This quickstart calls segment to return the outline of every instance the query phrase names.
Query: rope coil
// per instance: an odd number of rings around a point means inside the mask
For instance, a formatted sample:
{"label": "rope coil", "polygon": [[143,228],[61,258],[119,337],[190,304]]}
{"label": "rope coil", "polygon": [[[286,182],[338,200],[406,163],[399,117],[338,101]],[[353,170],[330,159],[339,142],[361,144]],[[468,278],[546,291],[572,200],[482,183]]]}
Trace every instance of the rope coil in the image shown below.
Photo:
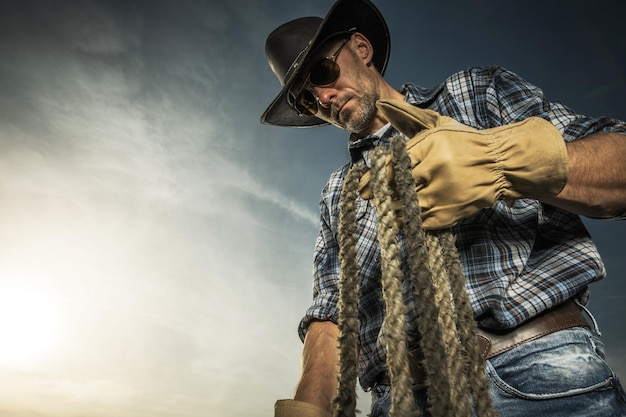
{"label": "rope coil", "polygon": [[[373,151],[370,184],[374,197],[372,201],[376,208],[378,220],[378,239],[381,250],[382,289],[385,306],[385,316],[382,327],[386,352],[387,369],[390,378],[392,403],[390,413],[394,417],[406,417],[419,415],[413,400],[413,385],[408,364],[408,339],[406,321],[408,309],[404,302],[402,289],[406,279],[412,285],[414,302],[426,379],[428,410],[433,417],[470,417],[473,409],[479,417],[495,417],[484,367],[475,336],[476,326],[453,234],[449,231],[423,231],[415,186],[405,140],[401,135],[391,139],[389,151],[380,146]],[[356,204],[359,180],[367,169],[364,165],[354,165],[347,173],[341,195],[339,236],[341,272],[339,283],[339,353],[340,359],[339,384],[335,403],[336,417],[353,417],[356,412],[356,396],[358,325],[358,301],[360,297],[359,265],[356,260],[357,248]],[[406,278],[402,272],[398,228],[404,232],[407,246],[409,274]],[[390,155],[394,176],[393,181],[388,181],[386,161]],[[396,213],[397,200],[402,208]]]}

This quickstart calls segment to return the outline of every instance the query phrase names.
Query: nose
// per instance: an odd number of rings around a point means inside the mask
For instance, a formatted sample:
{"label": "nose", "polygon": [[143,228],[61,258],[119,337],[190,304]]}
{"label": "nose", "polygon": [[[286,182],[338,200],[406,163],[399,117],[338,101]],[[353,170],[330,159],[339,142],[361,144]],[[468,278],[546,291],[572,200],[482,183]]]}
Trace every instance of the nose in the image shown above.
{"label": "nose", "polygon": [[314,88],[314,92],[317,97],[319,103],[321,107],[325,108],[329,108],[332,104],[336,97],[337,91],[332,87],[322,87],[316,86]]}

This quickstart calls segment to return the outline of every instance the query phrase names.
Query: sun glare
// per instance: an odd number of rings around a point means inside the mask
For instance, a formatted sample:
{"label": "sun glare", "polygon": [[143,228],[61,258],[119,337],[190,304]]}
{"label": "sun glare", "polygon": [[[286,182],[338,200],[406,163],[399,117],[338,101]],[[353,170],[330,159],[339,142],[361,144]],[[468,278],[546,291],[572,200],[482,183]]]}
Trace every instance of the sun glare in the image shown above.
{"label": "sun glare", "polygon": [[30,363],[40,358],[50,351],[58,339],[58,311],[51,297],[36,291],[25,289],[0,289],[0,349],[0,363],[7,365],[21,365]]}

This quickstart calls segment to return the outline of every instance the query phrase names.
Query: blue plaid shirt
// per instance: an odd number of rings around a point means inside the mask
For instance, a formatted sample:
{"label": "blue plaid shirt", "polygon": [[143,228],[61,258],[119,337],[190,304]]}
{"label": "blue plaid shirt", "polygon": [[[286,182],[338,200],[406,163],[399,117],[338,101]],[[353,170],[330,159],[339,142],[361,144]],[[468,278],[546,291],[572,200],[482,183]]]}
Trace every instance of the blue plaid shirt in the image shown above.
{"label": "blue plaid shirt", "polygon": [[[520,199],[510,208],[503,201],[459,223],[453,230],[457,237],[457,244],[473,308],[482,325],[497,329],[513,328],[544,310],[573,298],[586,304],[588,296],[587,284],[605,277],[605,270],[599,254],[579,216],[531,199]],[[546,101],[541,90],[501,67],[480,67],[457,73],[435,88],[425,89],[408,83],[402,88],[407,101],[420,107],[427,107],[477,129],[489,128],[519,121],[531,116],[539,116],[552,122],[568,143],[599,131],[626,132],[626,125],[621,121],[605,118],[590,118],[578,114],[561,104]],[[389,126],[380,135],[350,140],[349,147],[352,161],[333,173],[322,192],[320,230],[315,245],[313,300],[300,324],[299,333],[303,340],[309,323],[318,320],[338,321],[338,285],[340,270],[338,239],[340,196],[344,178],[351,164],[362,161],[368,162],[368,155],[375,146],[388,144],[389,139],[399,133]],[[376,378],[385,368],[385,349],[379,337],[384,316],[384,304],[381,292],[380,250],[377,243],[376,210],[369,202],[358,198],[357,217],[359,231],[357,259],[362,277],[359,338],[360,347],[359,368],[360,384],[366,389],[374,384]],[[413,308],[407,317],[411,339],[417,339],[417,318]],[[411,306],[415,302],[407,285],[405,296]]]}

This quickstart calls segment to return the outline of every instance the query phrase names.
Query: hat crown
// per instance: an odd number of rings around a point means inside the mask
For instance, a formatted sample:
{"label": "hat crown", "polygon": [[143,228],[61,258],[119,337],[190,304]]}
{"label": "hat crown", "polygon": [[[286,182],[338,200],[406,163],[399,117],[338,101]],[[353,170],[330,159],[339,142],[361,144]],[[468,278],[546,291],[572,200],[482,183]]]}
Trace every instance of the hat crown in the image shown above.
{"label": "hat crown", "polygon": [[286,23],[278,27],[268,36],[265,47],[266,58],[271,69],[278,79],[283,87],[289,75],[297,66],[302,63],[297,61],[306,51],[323,20],[321,17],[303,17]]}

